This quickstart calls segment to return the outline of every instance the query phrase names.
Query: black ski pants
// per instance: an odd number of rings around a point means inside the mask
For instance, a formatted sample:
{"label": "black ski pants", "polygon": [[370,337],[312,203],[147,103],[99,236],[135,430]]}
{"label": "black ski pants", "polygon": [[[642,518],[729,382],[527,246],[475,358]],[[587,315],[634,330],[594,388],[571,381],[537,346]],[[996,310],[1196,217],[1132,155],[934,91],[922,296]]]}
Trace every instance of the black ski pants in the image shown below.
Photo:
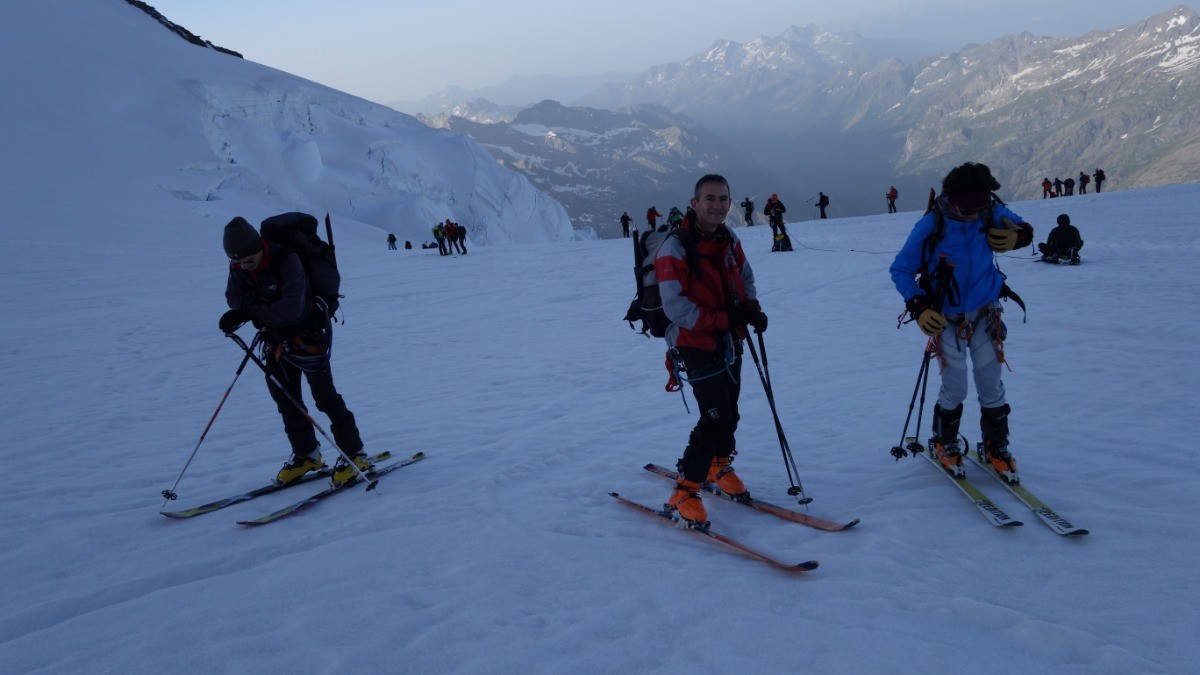
{"label": "black ski pants", "polygon": [[724,350],[706,351],[686,347],[679,349],[699,412],[699,419],[691,433],[679,466],[680,472],[687,480],[701,482],[705,480],[713,457],[729,457],[736,450],[735,433],[740,418],[738,408],[742,359],[742,347],[738,342],[734,362],[726,369]]}
{"label": "black ski pants", "polygon": [[[349,456],[362,451],[363,445],[354,415],[347,407],[342,397],[336,390],[329,366],[320,371],[306,372],[283,359],[277,360],[268,353],[266,361],[268,370],[286,389],[293,399],[303,405],[301,377],[306,377],[317,409],[329,417],[330,423],[330,432],[338,446]],[[268,377],[268,389],[283,420],[285,431],[294,455],[307,455],[317,448],[318,442],[313,424]]]}

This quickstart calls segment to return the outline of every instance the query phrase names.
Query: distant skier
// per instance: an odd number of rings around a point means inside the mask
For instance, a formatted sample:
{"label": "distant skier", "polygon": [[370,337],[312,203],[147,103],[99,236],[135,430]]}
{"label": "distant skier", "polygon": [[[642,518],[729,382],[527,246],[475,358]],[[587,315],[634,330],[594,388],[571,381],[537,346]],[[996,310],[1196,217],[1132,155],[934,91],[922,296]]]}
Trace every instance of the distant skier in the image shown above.
{"label": "distant skier", "polygon": [[389,250],[397,250],[397,238],[393,233],[389,233],[387,240]]}
{"label": "distant skier", "polygon": [[772,252],[792,250],[790,239],[787,233],[786,226],[782,215],[786,212],[786,207],[779,198],[777,194],[772,194],[765,205],[763,213],[768,217],[768,221],[772,230]]}
{"label": "distant skier", "polygon": [[1106,178],[1105,172],[1101,169],[1097,167],[1093,175],[1095,182],[1095,189],[1096,193],[1100,193],[1102,189],[1102,185]]}
{"label": "distant skier", "polygon": [[629,230],[631,219],[627,211],[622,214],[620,218],[622,233],[623,238],[629,238]]}
{"label": "distant skier", "polygon": [[655,229],[657,226],[657,219],[662,215],[657,211],[655,206],[651,206],[646,213],[647,222],[650,229]]}
{"label": "distant skier", "polygon": [[817,201],[817,206],[819,209],[819,219],[827,219],[826,210],[830,203],[829,198],[823,192],[819,192],[819,197]]}
{"label": "distant skier", "polygon": [[1064,181],[1063,180],[1064,194],[1066,196],[1073,196],[1074,193],[1075,181],[1073,178],[1069,177]]}
{"label": "distant skier", "polygon": [[446,244],[446,232],[443,223],[439,222],[432,227],[432,233],[437,243],[437,247],[439,251],[439,255],[444,256],[449,255]]}
{"label": "distant skier", "polygon": [[740,204],[744,212],[744,222],[747,227],[752,226],[753,222],[752,218],[755,206],[753,200],[752,202],[748,196]]}
{"label": "distant skier", "polygon": [[467,229],[465,225],[459,224],[456,223],[456,244],[460,251],[463,255],[467,254],[467,250],[465,246],[465,242],[467,234]]}
{"label": "distant skier", "polygon": [[1061,197],[1063,194],[1063,181],[1056,176],[1053,182],[1054,188],[1054,193],[1056,197]]}
{"label": "distant skier", "polygon": [[1045,177],[1041,184],[1043,191],[1043,199],[1049,198],[1054,196],[1053,192],[1054,188],[1053,184],[1048,177]]}
{"label": "distant skier", "polygon": [[896,213],[897,211],[895,202],[898,197],[898,191],[893,184],[888,191],[885,196],[887,200],[888,213]]}
{"label": "distant skier", "polygon": [[1087,194],[1087,186],[1090,181],[1089,175],[1085,172],[1081,171],[1079,175],[1079,194],[1082,195]]}

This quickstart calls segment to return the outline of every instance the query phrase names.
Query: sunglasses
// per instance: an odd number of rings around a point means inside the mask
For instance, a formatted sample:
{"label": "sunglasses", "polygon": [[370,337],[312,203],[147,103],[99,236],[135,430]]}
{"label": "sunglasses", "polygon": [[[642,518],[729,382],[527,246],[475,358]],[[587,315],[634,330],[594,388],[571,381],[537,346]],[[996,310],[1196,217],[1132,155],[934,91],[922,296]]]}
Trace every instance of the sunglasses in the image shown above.
{"label": "sunglasses", "polygon": [[245,257],[239,258],[231,258],[230,262],[234,264],[244,264],[251,263],[258,254],[256,253]]}
{"label": "sunglasses", "polygon": [[984,206],[985,207],[969,208],[955,207],[962,216],[967,217],[974,217],[981,216],[985,211],[986,213],[988,207]]}

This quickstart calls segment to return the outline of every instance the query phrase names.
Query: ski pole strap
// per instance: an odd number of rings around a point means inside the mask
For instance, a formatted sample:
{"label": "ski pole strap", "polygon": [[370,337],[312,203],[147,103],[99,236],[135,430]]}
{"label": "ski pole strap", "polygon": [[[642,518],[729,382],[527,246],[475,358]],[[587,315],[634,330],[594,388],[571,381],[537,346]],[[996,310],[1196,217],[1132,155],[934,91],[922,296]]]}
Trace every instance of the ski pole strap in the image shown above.
{"label": "ski pole strap", "polygon": [[1011,299],[1023,310],[1023,323],[1025,323],[1027,319],[1027,312],[1026,305],[1017,293],[1015,293],[1006,283],[1003,284],[998,297],[998,300],[1004,300]]}

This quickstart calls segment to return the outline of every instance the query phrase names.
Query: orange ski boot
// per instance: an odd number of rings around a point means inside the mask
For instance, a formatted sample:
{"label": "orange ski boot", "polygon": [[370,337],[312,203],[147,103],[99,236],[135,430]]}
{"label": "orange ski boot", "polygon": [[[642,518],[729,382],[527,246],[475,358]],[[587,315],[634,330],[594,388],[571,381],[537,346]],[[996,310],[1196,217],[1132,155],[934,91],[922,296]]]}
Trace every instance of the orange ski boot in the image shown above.
{"label": "orange ski boot", "polygon": [[666,505],[667,510],[676,512],[681,520],[680,525],[687,527],[706,527],[708,523],[707,513],[700,496],[699,491],[701,487],[698,482],[688,481],[681,476],[677,479],[676,486]]}

